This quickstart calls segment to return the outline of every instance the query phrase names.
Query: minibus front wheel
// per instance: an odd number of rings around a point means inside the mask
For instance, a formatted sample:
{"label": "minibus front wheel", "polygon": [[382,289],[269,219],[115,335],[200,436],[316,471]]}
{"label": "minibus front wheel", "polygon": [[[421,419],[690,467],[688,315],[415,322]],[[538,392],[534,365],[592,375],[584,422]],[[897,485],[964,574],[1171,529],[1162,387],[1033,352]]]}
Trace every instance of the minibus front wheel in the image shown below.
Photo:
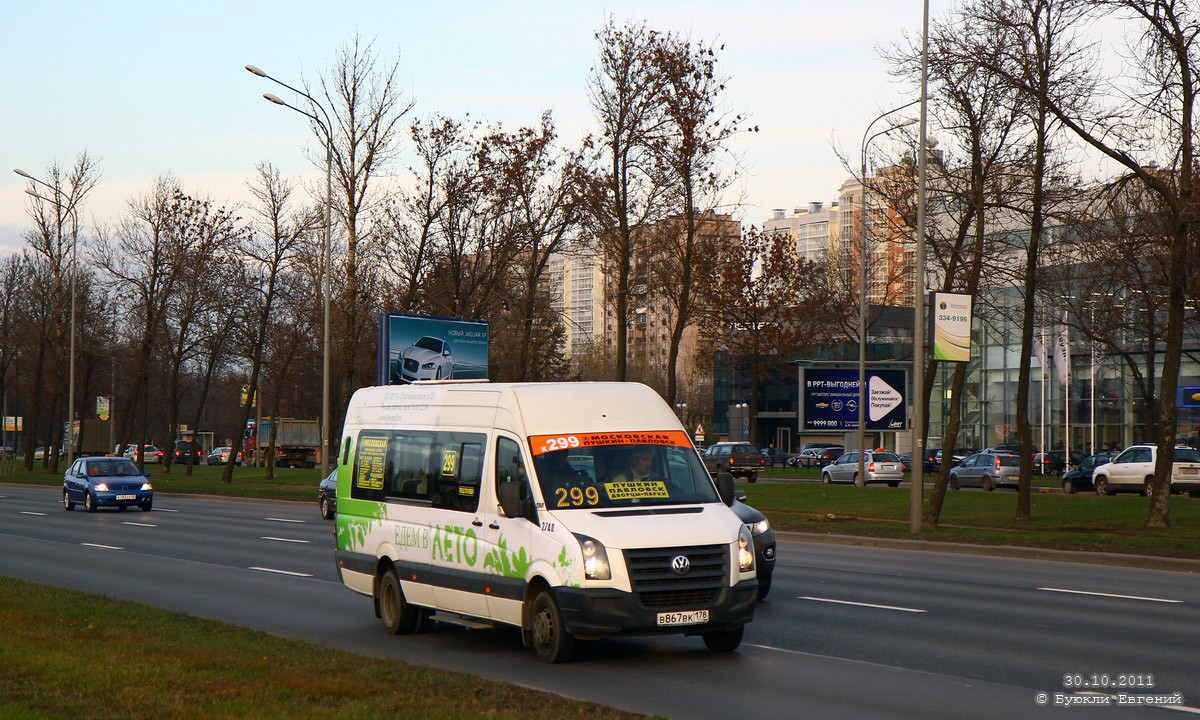
{"label": "minibus front wheel", "polygon": [[566,629],[561,613],[549,590],[543,589],[535,596],[531,617],[531,626],[532,644],[540,660],[550,664],[568,661],[573,653],[574,639]]}

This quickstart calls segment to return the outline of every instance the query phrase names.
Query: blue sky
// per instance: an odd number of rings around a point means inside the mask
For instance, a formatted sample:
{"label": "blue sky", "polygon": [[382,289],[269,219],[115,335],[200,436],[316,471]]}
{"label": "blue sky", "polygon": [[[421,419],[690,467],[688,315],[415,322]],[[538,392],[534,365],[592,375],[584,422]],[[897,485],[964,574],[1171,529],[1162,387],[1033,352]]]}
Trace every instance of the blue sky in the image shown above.
{"label": "blue sky", "polygon": [[[81,149],[99,158],[103,179],[81,214],[107,223],[117,218],[128,199],[144,191],[158,174],[173,173],[189,191],[229,204],[245,200],[243,184],[259,161],[270,160],[288,175],[317,177],[303,150],[313,142],[300,116],[262,100],[260,94],[279,89],[242,69],[249,63],[293,84],[320,71],[355,32],[374,40],[382,56],[399,59],[401,77],[421,117],[437,112],[508,124],[535,123],[544,109],[552,110],[564,142],[574,142],[592,128],[584,83],[597,49],[593,37],[608,13],[725,44],[720,66],[730,76],[728,106],[749,113],[762,132],[737,139],[745,167],[743,220],[758,224],[775,208],[798,207],[815,200],[831,201],[845,176],[831,144],[855,148],[867,121],[910,98],[889,76],[877,50],[899,40],[902,29],[920,30],[920,0],[728,2],[377,2],[366,0],[350,4],[323,2],[114,2],[8,3],[0,36],[0,57],[6,70],[0,81],[7,108],[0,118],[8,165],[0,175],[0,253],[13,250],[27,226],[25,185],[11,167],[39,175],[55,160],[68,164]],[[934,0],[934,14],[951,6],[949,0]]]}

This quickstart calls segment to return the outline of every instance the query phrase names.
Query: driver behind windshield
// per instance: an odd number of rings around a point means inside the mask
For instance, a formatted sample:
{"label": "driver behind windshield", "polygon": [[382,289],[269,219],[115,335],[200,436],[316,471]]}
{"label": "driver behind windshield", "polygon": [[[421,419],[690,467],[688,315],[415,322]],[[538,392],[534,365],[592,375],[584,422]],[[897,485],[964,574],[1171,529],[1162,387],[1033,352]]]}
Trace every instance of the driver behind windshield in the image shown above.
{"label": "driver behind windshield", "polygon": [[651,470],[653,465],[655,452],[652,446],[637,446],[631,454],[629,466],[611,478],[611,482],[629,482],[650,480],[652,475]]}

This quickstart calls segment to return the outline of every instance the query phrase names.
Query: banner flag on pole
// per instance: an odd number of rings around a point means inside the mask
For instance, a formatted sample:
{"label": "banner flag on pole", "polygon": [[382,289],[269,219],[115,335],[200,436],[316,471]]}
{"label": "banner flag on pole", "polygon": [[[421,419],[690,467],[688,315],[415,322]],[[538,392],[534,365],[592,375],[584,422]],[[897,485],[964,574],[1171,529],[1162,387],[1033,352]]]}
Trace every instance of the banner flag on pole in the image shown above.
{"label": "banner flag on pole", "polygon": [[1069,336],[1069,329],[1066,323],[1067,319],[1067,314],[1064,310],[1063,318],[1058,339],[1055,350],[1055,360],[1056,372],[1059,383],[1064,385],[1068,382],[1070,365]]}

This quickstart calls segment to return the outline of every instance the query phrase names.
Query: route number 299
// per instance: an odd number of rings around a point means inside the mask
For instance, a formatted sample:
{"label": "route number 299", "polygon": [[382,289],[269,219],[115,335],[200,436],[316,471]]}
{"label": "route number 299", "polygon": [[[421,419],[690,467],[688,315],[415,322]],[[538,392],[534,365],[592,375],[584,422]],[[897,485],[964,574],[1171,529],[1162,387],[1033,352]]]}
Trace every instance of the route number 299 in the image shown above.
{"label": "route number 299", "polygon": [[549,438],[546,442],[543,451],[550,452],[572,448],[577,448],[580,444],[578,438],[574,436],[559,436],[561,437]]}

